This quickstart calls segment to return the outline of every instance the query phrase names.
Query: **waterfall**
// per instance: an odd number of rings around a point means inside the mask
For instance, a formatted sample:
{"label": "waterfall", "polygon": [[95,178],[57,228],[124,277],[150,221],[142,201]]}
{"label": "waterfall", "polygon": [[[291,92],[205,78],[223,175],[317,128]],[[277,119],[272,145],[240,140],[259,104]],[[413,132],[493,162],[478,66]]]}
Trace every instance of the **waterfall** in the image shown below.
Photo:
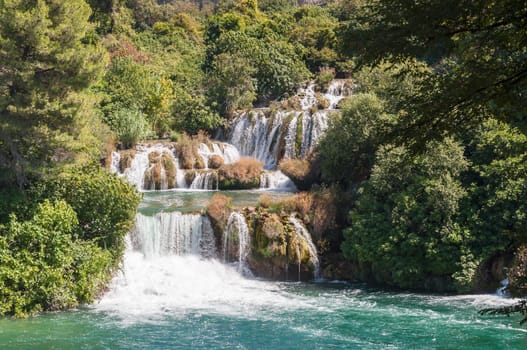
{"label": "waterfall", "polygon": [[113,151],[112,150],[111,157],[111,162],[110,167],[109,169],[110,173],[116,174],[119,173],[120,167],[120,153]]}
{"label": "waterfall", "polygon": [[508,293],[507,292],[507,288],[509,284],[509,280],[510,279],[506,278],[501,281],[500,280],[501,287],[499,287],[496,291],[496,295],[503,297],[509,297]]}
{"label": "waterfall", "polygon": [[307,247],[310,255],[310,262],[312,263],[314,272],[314,279],[316,280],[320,278],[320,265],[317,250],[313,242],[310,234],[302,223],[298,220],[294,214],[291,214],[289,221],[294,225],[297,236],[298,237],[303,240]]}
{"label": "waterfall", "polygon": [[171,212],[169,213],[159,213],[153,216],[148,216],[141,214],[137,214],[135,227],[130,236],[134,249],[141,252],[146,258],[153,258],[161,256],[174,255],[195,255],[207,257],[215,256],[215,244],[210,241],[214,239],[208,218],[199,214],[185,214],[178,212]]}
{"label": "waterfall", "polygon": [[254,112],[240,114],[233,122],[230,137],[228,141],[238,150],[240,155],[255,158],[263,162],[266,169],[274,169],[277,165],[276,153],[279,145],[280,129],[287,112],[280,112],[268,117],[262,112],[256,111]]}
{"label": "waterfall", "polygon": [[315,148],[318,142],[328,128],[328,111],[318,111],[307,117],[302,118],[302,141],[300,149],[300,154],[299,156],[303,158],[307,156],[311,150]]}
{"label": "waterfall", "polygon": [[237,148],[230,144],[214,142],[209,145],[201,143],[198,149],[198,154],[203,160],[206,168],[208,168],[209,159],[213,156],[218,156],[223,159],[225,164],[229,164],[235,162],[240,159],[240,154]]}
{"label": "waterfall", "polygon": [[260,188],[263,189],[281,190],[288,191],[296,191],[296,187],[290,178],[285,175],[279,170],[277,171],[265,171],[260,177]]}
{"label": "waterfall", "polygon": [[201,190],[211,190],[215,189],[214,187],[214,183],[216,183],[216,188],[218,184],[218,183],[216,174],[212,172],[208,171],[210,172],[202,172],[196,173],[195,177],[190,186],[190,189]]}
{"label": "waterfall", "polygon": [[185,173],[183,169],[181,168],[179,159],[177,156],[175,160],[176,172],[176,188],[185,189],[183,188],[188,188],[188,185],[185,178]]}
{"label": "waterfall", "polygon": [[293,118],[289,124],[285,138],[285,150],[283,158],[288,159],[296,158],[296,148],[297,130],[298,126],[297,124],[299,117],[302,113],[297,113]]}
{"label": "waterfall", "polygon": [[[155,152],[161,156],[164,154],[168,154],[174,163],[177,165],[177,159],[175,158],[173,149],[161,144],[157,144],[153,146],[141,145],[136,146],[136,152],[129,168],[125,169],[120,175],[125,177],[129,183],[133,184],[140,191],[146,189],[155,189],[155,185],[152,174],[154,170],[155,164],[151,164],[150,155]],[[160,173],[161,189],[168,189],[168,180],[166,174],[166,169],[161,165]],[[149,175],[150,181],[145,182],[146,175]],[[114,168],[119,169],[118,164]],[[180,172],[176,170],[178,176]]]}
{"label": "waterfall", "polygon": [[300,103],[302,110],[307,110],[313,106],[317,106],[317,100],[315,90],[315,85],[314,83],[310,83],[305,89],[300,89],[299,94],[299,95],[303,97],[301,98]]}
{"label": "waterfall", "polygon": [[238,262],[238,270],[243,273],[250,272],[246,265],[246,261],[249,254],[250,245],[249,230],[245,218],[241,213],[233,212],[229,217],[226,230],[225,229],[223,240],[223,260],[228,263],[233,249],[237,248]]}
{"label": "waterfall", "polygon": [[[308,111],[301,112],[278,112],[272,117],[266,117],[261,111],[257,115],[244,113],[234,119],[229,140],[239,151],[242,156],[253,157],[263,162],[266,169],[270,170],[275,169],[280,159],[278,153],[281,141],[283,144],[283,158],[288,159],[301,157],[305,158],[316,145],[328,127],[329,111],[319,111],[312,114]],[[287,121],[289,121],[289,125],[281,125]],[[296,140],[299,133],[301,140]]]}
{"label": "waterfall", "polygon": [[340,101],[346,97],[351,96],[352,92],[352,88],[347,84],[349,84],[347,80],[333,80],[330,84],[328,91],[324,94],[324,98],[330,103],[328,109],[336,109]]}

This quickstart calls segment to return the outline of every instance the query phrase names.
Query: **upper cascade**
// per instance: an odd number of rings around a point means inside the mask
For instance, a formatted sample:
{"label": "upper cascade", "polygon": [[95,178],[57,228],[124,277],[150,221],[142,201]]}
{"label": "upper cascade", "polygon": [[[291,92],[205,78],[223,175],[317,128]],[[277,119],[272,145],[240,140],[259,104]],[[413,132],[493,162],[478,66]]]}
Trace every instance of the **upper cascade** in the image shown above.
{"label": "upper cascade", "polygon": [[239,151],[232,145],[221,142],[199,143],[193,152],[189,152],[185,149],[178,149],[178,143],[165,142],[152,145],[140,144],[133,149],[119,152],[112,152],[112,161],[110,167],[110,171],[124,177],[139,190],[165,190],[177,188],[184,189],[214,189],[210,180],[210,175],[208,181],[204,180],[208,171],[222,164],[230,164],[240,159]]}
{"label": "upper cascade", "polygon": [[312,151],[327,128],[330,115],[335,112],[341,100],[352,95],[352,86],[348,80],[335,80],[330,83],[326,93],[316,92],[316,86],[313,82],[305,88],[299,90],[298,94],[290,98],[282,104],[283,109],[275,110],[268,108],[262,108],[242,112],[233,119],[227,138],[227,142],[235,146],[242,156],[247,156],[255,158],[263,162],[266,169],[275,169],[281,159],[304,158]]}

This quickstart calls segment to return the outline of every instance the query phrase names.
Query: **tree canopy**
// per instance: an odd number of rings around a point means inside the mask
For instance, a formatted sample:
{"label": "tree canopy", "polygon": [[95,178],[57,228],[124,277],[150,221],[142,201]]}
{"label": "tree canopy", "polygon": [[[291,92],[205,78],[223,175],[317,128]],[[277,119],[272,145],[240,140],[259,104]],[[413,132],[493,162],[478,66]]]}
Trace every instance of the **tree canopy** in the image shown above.
{"label": "tree canopy", "polygon": [[400,102],[409,109],[398,132],[406,142],[431,137],[439,137],[468,124],[475,125],[490,114],[501,120],[511,123],[527,132],[527,121],[524,102],[527,85],[527,6],[524,1],[508,0],[453,1],[427,0],[418,2],[406,0],[375,0],[359,2],[352,14],[345,32],[345,48],[349,54],[356,55],[360,64],[377,64],[383,61],[408,63],[408,70],[413,70],[409,59],[417,58],[428,62],[433,70],[423,81],[420,91],[416,95]]}

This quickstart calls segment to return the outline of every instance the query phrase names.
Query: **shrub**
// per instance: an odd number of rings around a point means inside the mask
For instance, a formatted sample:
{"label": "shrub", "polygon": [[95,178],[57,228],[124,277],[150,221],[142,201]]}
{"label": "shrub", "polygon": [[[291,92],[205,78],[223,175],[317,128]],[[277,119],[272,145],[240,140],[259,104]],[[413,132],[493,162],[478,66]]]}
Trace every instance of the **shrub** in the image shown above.
{"label": "shrub", "polygon": [[260,183],[260,176],[263,171],[263,167],[262,163],[255,159],[251,158],[241,158],[237,163],[223,165],[218,171],[219,179],[219,189],[246,189],[259,187]]}
{"label": "shrub", "polygon": [[318,160],[312,156],[307,159],[285,159],[281,161],[278,166],[279,169],[294,182],[296,187],[300,190],[309,190],[313,184],[319,180],[319,173]]}
{"label": "shrub", "polygon": [[149,125],[143,113],[135,108],[129,109],[120,108],[111,112],[107,120],[110,127],[115,133],[118,139],[126,149],[132,147],[138,142],[145,139],[151,135]]}
{"label": "shrub", "polygon": [[222,166],[224,165],[224,161],[222,157],[218,155],[213,155],[209,158],[208,163],[208,167],[212,169],[218,169]]}
{"label": "shrub", "polygon": [[46,310],[59,310],[76,306],[80,303],[91,302],[110,278],[111,255],[94,244],[77,240],[77,233],[80,228],[76,213],[70,205],[63,200],[52,202],[46,200],[37,206],[33,218],[22,222],[13,214],[6,226],[0,226],[0,290],[0,315],[28,316]]}
{"label": "shrub", "polygon": [[222,194],[217,193],[213,195],[206,208],[206,212],[210,220],[215,234],[218,240],[221,237],[227,226],[227,223],[232,210],[232,198]]}
{"label": "shrub", "polygon": [[43,198],[48,198],[56,200],[64,200],[76,211],[79,222],[79,229],[78,234],[80,239],[96,242],[101,248],[109,250],[114,258],[114,263],[117,264],[124,250],[124,237],[134,223],[136,210],[140,200],[140,196],[136,191],[134,187],[123,180],[96,167],[92,168],[76,170],[63,174],[58,178],[43,182],[31,190],[30,196],[36,199]]}
{"label": "shrub", "polygon": [[525,296],[527,293],[527,246],[524,245],[517,249],[515,254],[515,258],[513,263],[507,274],[509,281],[509,285],[508,289],[513,296]]}
{"label": "shrub", "polygon": [[331,82],[332,82],[335,77],[335,70],[332,68],[325,67],[321,68],[318,75],[316,79],[316,86],[319,91],[327,91]]}

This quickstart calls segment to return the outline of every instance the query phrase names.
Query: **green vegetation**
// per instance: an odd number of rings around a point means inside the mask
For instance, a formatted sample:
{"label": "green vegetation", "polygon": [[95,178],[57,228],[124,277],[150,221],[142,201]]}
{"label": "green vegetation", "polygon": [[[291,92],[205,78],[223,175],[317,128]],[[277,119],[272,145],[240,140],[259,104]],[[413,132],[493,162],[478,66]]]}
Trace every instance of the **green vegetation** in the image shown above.
{"label": "green vegetation", "polygon": [[[515,256],[509,271],[512,292],[521,296],[526,294],[527,201],[527,150],[525,93],[527,79],[525,4],[517,1],[412,1],[406,0],[338,1],[322,6],[298,6],[290,0],[176,1],[132,0],[127,1],[0,0],[0,314],[23,316],[46,310],[62,309],[93,300],[108,281],[123,253],[123,236],[130,227],[139,198],[134,189],[99,169],[98,165],[114,147],[128,148],[150,137],[178,139],[179,164],[185,169],[205,169],[196,147],[209,134],[228,123],[238,110],[269,103],[295,108],[300,103],[290,95],[314,78],[318,92],[327,88],[333,78],[352,77],[356,86],[353,97],[341,103],[341,113],[331,117],[328,131],[308,160],[286,160],[279,166],[303,189],[316,189],[312,194],[298,195],[296,204],[268,204],[267,212],[295,209],[322,245],[335,254],[341,253],[356,267],[357,278],[400,288],[469,292],[478,286],[482,268],[498,255]],[[258,187],[262,165],[246,159],[230,166],[212,158],[209,166],[216,169],[220,189]],[[158,189],[162,166],[167,174],[170,188],[174,185],[175,164],[158,154],[150,178]],[[209,209],[215,228],[223,226],[229,210],[218,196]],[[129,166],[134,153],[130,150],[121,158],[121,167]],[[285,149],[285,139],[276,140],[278,159]],[[303,130],[299,126],[294,144],[299,152]],[[319,108],[326,108],[328,102],[318,95]],[[289,126],[293,113],[283,122],[282,131]]]}

